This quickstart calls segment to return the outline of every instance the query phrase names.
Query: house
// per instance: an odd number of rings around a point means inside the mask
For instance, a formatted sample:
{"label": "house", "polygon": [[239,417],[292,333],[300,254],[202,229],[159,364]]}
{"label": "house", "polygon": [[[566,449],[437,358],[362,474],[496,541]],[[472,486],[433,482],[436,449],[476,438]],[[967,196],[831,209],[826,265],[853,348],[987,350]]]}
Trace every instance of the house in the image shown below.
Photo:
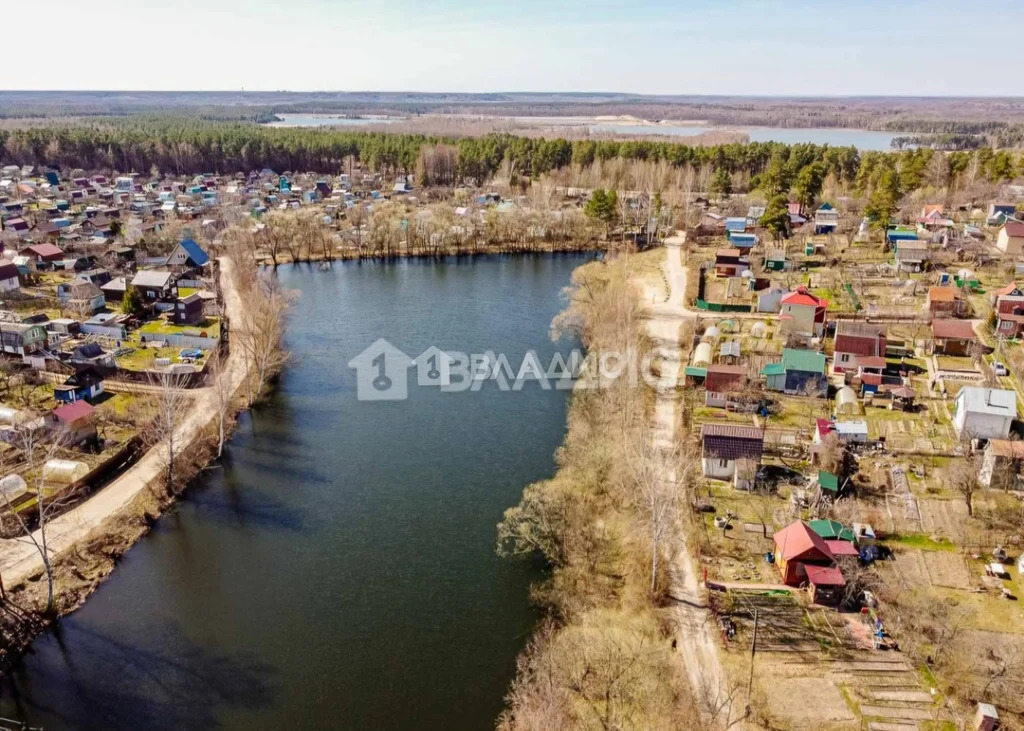
{"label": "house", "polygon": [[998,226],[1015,217],[1016,209],[1014,204],[994,203],[989,206],[986,222],[988,226]]}
{"label": "house", "polygon": [[949,286],[934,286],[929,288],[926,299],[926,307],[932,318],[959,317],[966,313],[966,306],[960,292],[957,288]]}
{"label": "house", "polygon": [[784,348],[781,362],[766,365],[761,373],[766,379],[766,389],[776,391],[780,391],[790,394],[811,394],[821,397],[827,390],[827,380],[825,376],[826,358],[822,353],[808,350]]}
{"label": "house", "polygon": [[64,257],[64,252],[58,247],[50,243],[43,243],[39,244],[33,244],[23,248],[19,251],[19,255],[27,257],[33,268],[38,268],[41,263],[50,263],[62,260]]}
{"label": "house", "polygon": [[94,421],[94,409],[86,400],[78,400],[63,405],[54,409],[51,413],[51,428],[61,430],[61,441],[66,444],[76,445],[96,437],[97,433]]}
{"label": "house", "polygon": [[37,351],[46,346],[47,342],[47,331],[42,325],[25,323],[12,323],[0,322],[0,340],[2,344],[3,352],[23,356]]}
{"label": "house", "polygon": [[914,240],[897,240],[896,244],[895,259],[897,271],[906,272],[920,272],[930,257],[927,242]]}
{"label": "house", "polygon": [[780,282],[771,282],[766,288],[753,292],[757,300],[756,309],[757,312],[771,312],[778,313],[780,310],[782,297],[788,293],[788,288]]}
{"label": "house", "polygon": [[1013,420],[1017,417],[1017,400],[1016,391],[983,387],[969,386],[961,389],[954,402],[953,425],[958,437],[974,439],[1004,439],[1008,437]]}
{"label": "house", "polygon": [[8,292],[20,289],[19,272],[18,268],[11,260],[4,258],[0,258],[0,292]]}
{"label": "house", "polygon": [[725,219],[725,227],[727,236],[733,233],[743,233],[746,231],[747,221],[745,217],[730,217]]}
{"label": "house", "polygon": [[[702,473],[706,477],[722,480],[731,480],[743,472],[737,470],[737,462],[747,462],[760,465],[763,448],[764,433],[763,429],[751,426],[724,424],[703,424],[701,428],[702,462]],[[753,484],[736,484],[739,489],[749,489]]]}
{"label": "house", "polygon": [[1006,338],[1015,338],[1019,336],[1024,328],[1024,289],[1018,287],[1014,281],[993,292],[990,299],[996,318],[996,334]]}
{"label": "house", "polygon": [[840,422],[817,418],[812,442],[817,446],[823,444],[828,435],[834,433],[840,442],[847,445],[854,444],[866,444],[868,440],[868,426],[866,421],[852,421]]}
{"label": "house", "polygon": [[821,337],[824,331],[828,301],[811,294],[805,286],[801,285],[794,291],[782,297],[781,302],[780,327],[781,331],[817,337]]}
{"label": "house", "polygon": [[705,405],[709,407],[726,408],[734,401],[728,397],[733,393],[742,388],[748,371],[745,366],[714,364],[706,367],[705,387],[706,391],[705,398]]}
{"label": "house", "polygon": [[178,300],[173,311],[173,320],[176,325],[198,325],[204,320],[204,304],[202,296],[197,292],[193,292],[187,296]]}
{"label": "house", "polygon": [[127,317],[114,313],[102,312],[96,314],[91,318],[82,323],[81,328],[82,333],[102,336],[117,341],[125,340],[126,330],[124,323]]}
{"label": "house", "polygon": [[830,203],[825,202],[815,211],[814,223],[816,235],[833,233],[838,228],[839,222],[839,214]]}
{"label": "house", "polygon": [[857,370],[858,366],[858,359],[864,357],[885,358],[887,344],[884,327],[850,320],[841,320],[837,324],[834,347],[833,371],[837,373]]}
{"label": "house", "polygon": [[791,586],[801,586],[808,582],[807,566],[815,566],[826,568],[833,567],[836,559],[824,540],[803,521],[796,521],[774,534],[774,562],[784,584]]}
{"label": "house", "polygon": [[63,307],[84,315],[89,316],[104,309],[106,304],[105,296],[99,287],[86,279],[77,278],[71,282],[59,284],[57,288],[57,296]]}
{"label": "house", "polygon": [[1007,221],[1000,230],[996,242],[996,247],[1005,254],[1017,255],[1024,251],[1024,223],[1016,221]]}
{"label": "house", "polygon": [[749,261],[747,257],[742,255],[741,251],[737,248],[727,248],[716,251],[715,266],[715,271],[717,276],[724,277],[733,277],[738,276],[744,271],[749,269]]}
{"label": "house", "polygon": [[1024,441],[1016,441],[1001,439],[990,439],[984,451],[981,467],[979,471],[979,482],[986,487],[1001,489],[1020,489],[1019,476],[1024,459]]}
{"label": "house", "polygon": [[967,356],[973,344],[978,341],[971,321],[967,320],[937,319],[931,322],[933,346],[933,352],[936,354],[956,356]]}
{"label": "house", "polygon": [[749,252],[757,244],[758,240],[756,235],[752,233],[739,233],[731,232],[728,236],[730,243],[735,247],[745,252]]}
{"label": "house", "polygon": [[119,302],[123,300],[127,288],[126,277],[118,277],[100,286],[101,290],[108,301]]}
{"label": "house", "polygon": [[144,300],[148,302],[172,298],[176,292],[176,281],[172,272],[163,270],[141,270],[133,277],[131,284],[140,294]]}
{"label": "house", "polygon": [[777,247],[775,248],[770,248],[765,251],[763,267],[767,271],[781,271],[785,270],[786,260],[785,248]]}
{"label": "house", "polygon": [[71,403],[81,400],[85,400],[90,402],[104,392],[103,385],[103,376],[98,369],[90,365],[81,368],[66,380],[63,385],[55,385],[54,390],[54,396],[57,401],[63,403]]}
{"label": "house", "polygon": [[172,267],[197,268],[205,266],[210,260],[209,256],[192,238],[187,238],[177,244],[165,261],[165,266]]}

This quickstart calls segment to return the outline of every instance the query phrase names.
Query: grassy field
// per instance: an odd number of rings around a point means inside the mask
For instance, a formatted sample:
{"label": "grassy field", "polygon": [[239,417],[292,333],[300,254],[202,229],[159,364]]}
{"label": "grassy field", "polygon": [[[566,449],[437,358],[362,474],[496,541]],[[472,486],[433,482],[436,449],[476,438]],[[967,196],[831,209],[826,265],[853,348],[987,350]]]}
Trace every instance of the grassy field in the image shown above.
{"label": "grassy field", "polygon": [[198,331],[205,332],[210,337],[219,337],[220,331],[220,318],[207,318],[198,326],[181,326],[170,323],[163,319],[151,321],[139,328],[138,332],[147,335],[171,335],[184,334]]}

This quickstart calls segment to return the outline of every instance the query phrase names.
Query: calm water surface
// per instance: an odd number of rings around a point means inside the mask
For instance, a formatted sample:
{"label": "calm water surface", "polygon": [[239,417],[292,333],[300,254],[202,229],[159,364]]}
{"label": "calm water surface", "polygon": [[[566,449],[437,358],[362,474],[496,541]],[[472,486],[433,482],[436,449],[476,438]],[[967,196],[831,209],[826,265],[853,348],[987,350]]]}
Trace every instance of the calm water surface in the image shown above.
{"label": "calm water surface", "polygon": [[412,387],[407,402],[359,402],[348,360],[381,336],[414,356],[431,345],[467,352],[504,351],[515,365],[531,347],[544,359],[572,344],[551,344],[547,327],[561,306],[559,292],[585,256],[542,255],[424,262],[336,264],[329,272],[303,267],[280,270],[286,287],[301,290],[286,340],[296,357],[271,401],[241,421],[223,466],[210,472],[126,557],[84,607],[42,636],[0,689],[0,715],[52,729],[311,728],[478,729],[491,727],[514,669],[514,660],[536,621],[526,599],[533,568],[494,555],[495,525],[527,483],[549,476],[565,427],[566,393],[528,386],[516,394],[485,387],[480,393],[448,394]]}

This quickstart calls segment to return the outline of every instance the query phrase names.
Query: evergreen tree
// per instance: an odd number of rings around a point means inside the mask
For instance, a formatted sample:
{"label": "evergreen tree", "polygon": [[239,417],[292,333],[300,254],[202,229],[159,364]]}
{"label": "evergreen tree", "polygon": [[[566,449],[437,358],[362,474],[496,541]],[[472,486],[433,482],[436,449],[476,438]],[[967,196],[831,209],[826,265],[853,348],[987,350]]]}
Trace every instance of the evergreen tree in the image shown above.
{"label": "evergreen tree", "polygon": [[709,187],[709,192],[721,198],[728,197],[732,191],[732,185],[731,176],[728,170],[723,167],[717,167],[712,178]]}
{"label": "evergreen tree", "polygon": [[766,207],[764,215],[760,218],[760,225],[770,232],[776,241],[788,238],[790,221],[787,198],[782,195],[777,195],[770,200]]}
{"label": "evergreen tree", "polygon": [[136,316],[142,314],[145,310],[145,303],[141,295],[135,287],[129,285],[126,289],[121,305],[121,309],[124,314]]}

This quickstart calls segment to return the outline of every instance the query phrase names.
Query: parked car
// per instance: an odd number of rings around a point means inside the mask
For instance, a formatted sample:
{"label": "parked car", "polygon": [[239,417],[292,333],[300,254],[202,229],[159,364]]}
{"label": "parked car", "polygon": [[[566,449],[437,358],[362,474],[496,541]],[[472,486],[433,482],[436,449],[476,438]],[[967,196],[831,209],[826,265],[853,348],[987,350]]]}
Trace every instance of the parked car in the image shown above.
{"label": "parked car", "polygon": [[996,375],[1000,377],[1006,376],[1008,375],[1008,371],[1006,367],[1003,363],[999,362],[995,362],[993,365],[993,369]]}

